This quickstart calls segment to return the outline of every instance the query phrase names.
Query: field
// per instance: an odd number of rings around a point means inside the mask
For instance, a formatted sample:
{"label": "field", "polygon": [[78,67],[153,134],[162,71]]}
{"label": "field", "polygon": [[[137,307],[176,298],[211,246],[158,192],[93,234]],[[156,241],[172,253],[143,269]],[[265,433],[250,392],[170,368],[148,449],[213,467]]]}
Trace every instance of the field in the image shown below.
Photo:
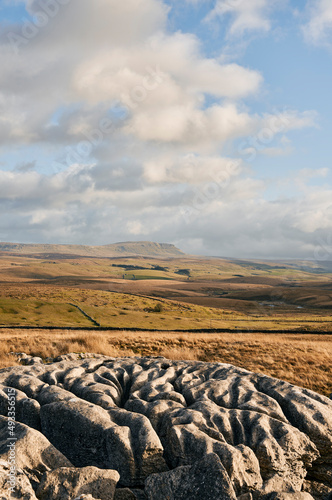
{"label": "field", "polygon": [[71,352],[96,352],[112,356],[139,356],[143,355],[162,356],[172,359],[184,359],[230,363],[252,371],[264,373],[316,391],[329,397],[332,391],[332,335],[271,334],[267,335],[258,333],[204,334],[165,332],[103,332],[56,330],[14,330],[6,329],[1,332],[0,367],[16,365],[16,357],[9,353],[20,352],[42,357],[45,361],[48,357],[53,357]]}
{"label": "field", "polygon": [[[144,242],[141,246],[137,243],[131,246],[139,256],[121,255],[125,245],[112,246],[112,256],[107,256],[110,247],[52,247],[52,254],[47,246],[36,246],[18,247],[0,249],[0,304],[1,366],[7,366],[16,359],[9,353],[23,351],[47,357],[69,352],[101,352],[108,355],[164,355],[171,358],[178,358],[228,362],[273,375],[327,394],[331,392],[332,286],[332,263],[245,261],[216,258],[204,258],[184,255],[176,249]],[[154,256],[143,254],[150,251]]]}

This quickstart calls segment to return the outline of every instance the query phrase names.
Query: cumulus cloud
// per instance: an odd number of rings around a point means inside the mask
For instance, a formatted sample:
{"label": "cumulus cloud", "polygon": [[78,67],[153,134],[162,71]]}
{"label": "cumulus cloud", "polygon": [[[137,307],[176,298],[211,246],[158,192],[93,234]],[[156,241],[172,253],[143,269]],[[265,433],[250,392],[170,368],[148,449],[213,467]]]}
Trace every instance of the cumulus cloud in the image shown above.
{"label": "cumulus cloud", "polygon": [[168,155],[148,161],[144,165],[144,176],[148,183],[154,184],[169,183],[173,184],[182,183],[197,185],[212,180],[217,180],[220,184],[227,183],[231,177],[239,174],[241,162],[237,160],[218,157],[204,157],[190,154],[182,157],[172,157]]}
{"label": "cumulus cloud", "polygon": [[[205,53],[199,39],[191,33],[170,32],[167,26],[169,9],[162,0],[72,0],[59,5],[53,13],[42,10],[40,0],[26,0],[27,18],[21,22],[3,27],[0,33],[0,151],[4,158],[0,172],[0,232],[2,240],[96,244],[140,238],[178,243],[185,251],[222,255],[255,255],[261,241],[260,253],[279,254],[288,236],[295,248],[309,248],[313,241],[306,229],[317,231],[328,228],[327,218],[321,227],[318,219],[308,219],[309,210],[327,210],[325,195],[317,198],[306,192],[297,199],[272,203],[264,199],[265,183],[254,178],[246,166],[247,156],[240,153],[256,147],[252,139],[272,154],[274,136],[286,145],[288,131],[315,125],[315,113],[284,110],[270,113],[253,113],[246,103],[247,98],[258,99],[264,84],[262,73],[235,63],[225,64]],[[269,30],[269,3],[264,0],[217,1],[210,17],[232,15],[230,33],[234,35],[256,30]],[[306,206],[307,224],[301,218],[301,206]],[[9,159],[8,150],[16,153],[15,160]],[[243,142],[240,152],[233,144]]]}
{"label": "cumulus cloud", "polygon": [[305,37],[308,42],[318,45],[327,45],[331,46],[332,38],[331,39],[332,31],[332,5],[330,0],[312,0],[308,2],[309,20],[303,27],[303,32]]}
{"label": "cumulus cloud", "polygon": [[217,0],[217,1],[213,9],[207,17],[207,20],[213,20],[217,18],[223,19],[226,15],[231,15],[232,19],[229,31],[229,36],[242,35],[247,32],[258,31],[266,32],[270,30],[271,26],[270,13],[271,9],[276,4],[276,0],[252,0],[248,1],[244,0]]}

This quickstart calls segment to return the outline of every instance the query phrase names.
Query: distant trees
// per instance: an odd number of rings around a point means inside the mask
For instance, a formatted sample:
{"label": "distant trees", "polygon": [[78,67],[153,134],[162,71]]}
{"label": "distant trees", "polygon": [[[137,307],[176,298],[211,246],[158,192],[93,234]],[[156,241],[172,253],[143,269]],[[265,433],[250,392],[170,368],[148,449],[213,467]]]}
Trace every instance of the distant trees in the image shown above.
{"label": "distant trees", "polygon": [[190,275],[190,269],[180,269],[174,272],[177,274],[184,275],[189,277]]}

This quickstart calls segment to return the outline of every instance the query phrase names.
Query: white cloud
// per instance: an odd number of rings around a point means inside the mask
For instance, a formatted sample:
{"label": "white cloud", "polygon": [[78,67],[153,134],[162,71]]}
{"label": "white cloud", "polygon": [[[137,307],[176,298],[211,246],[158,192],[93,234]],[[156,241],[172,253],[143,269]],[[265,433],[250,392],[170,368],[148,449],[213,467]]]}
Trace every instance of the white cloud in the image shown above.
{"label": "white cloud", "polygon": [[216,18],[223,18],[227,15],[232,15],[232,21],[229,30],[229,35],[242,35],[246,32],[259,31],[267,32],[271,29],[270,11],[276,2],[273,0],[217,0],[216,4],[212,11],[208,15],[207,20],[212,20]]}
{"label": "white cloud", "polygon": [[145,230],[143,225],[140,221],[134,220],[133,221],[129,221],[126,226],[129,234],[134,236],[137,235],[148,234],[149,232],[145,227]]}
{"label": "white cloud", "polygon": [[[226,64],[206,55],[197,36],[184,33],[170,33],[167,28],[168,9],[161,0],[71,0],[15,53],[4,30],[0,37],[0,152],[12,152],[4,158],[0,172],[0,238],[6,240],[69,242],[101,244],[142,237],[156,240],[178,242],[187,252],[201,250],[208,254],[281,253],[289,234],[291,243],[290,253],[300,253],[314,240],[307,232],[301,213],[302,206],[306,206],[306,221],[311,211],[328,209],[321,197],[315,198],[310,191],[301,193],[302,199],[273,203],[264,200],[265,183],[250,177],[244,163],[237,161],[236,138],[257,138],[267,151],[273,152],[272,138],[282,136],[281,145],[287,144],[287,131],[313,126],[316,116],[309,112],[286,111],[271,113],[254,113],[245,104],[247,98],[258,99],[263,85],[263,77],[259,72],[234,63]],[[231,34],[270,29],[268,2],[253,0],[229,0],[228,4],[218,1],[213,16],[232,14]],[[40,10],[39,0],[26,0],[30,13]],[[328,229],[326,217],[322,226],[312,218],[311,227],[318,231]],[[101,125],[106,118],[113,121],[112,130],[105,132]],[[60,170],[50,175],[52,160],[59,162]],[[22,25],[7,28],[21,34]],[[47,160],[40,156],[46,151]]]}
{"label": "white cloud", "polygon": [[[114,0],[70,0],[59,6],[56,15],[50,15],[48,23],[40,31],[40,36],[56,47],[65,49],[77,44],[75,48],[79,51],[89,51],[97,45],[101,47],[108,47],[114,42],[127,45],[134,44],[154,33],[165,28],[167,20],[168,7],[160,0],[128,0],[121,2]],[[24,0],[31,15],[43,12],[41,0]]]}
{"label": "white cloud", "polygon": [[308,5],[309,14],[310,18],[307,24],[303,26],[303,32],[307,41],[317,45],[327,45],[331,46],[332,40],[331,36],[332,34],[332,4],[330,0],[309,0]]}
{"label": "white cloud", "polygon": [[[264,182],[240,176],[241,170],[235,166],[227,170],[225,162],[215,158],[201,158],[191,157],[189,169],[180,170],[181,159],[168,164],[160,177],[152,178],[153,166],[147,166],[148,184],[144,189],[136,188],[119,191],[117,185],[103,183],[103,171],[97,166],[76,166],[54,177],[48,177],[32,172],[21,173],[1,172],[0,183],[0,204],[1,208],[0,229],[4,240],[11,240],[36,241],[87,243],[87,234],[94,244],[125,240],[129,237],[175,242],[187,252],[240,257],[288,257],[315,258],[318,242],[332,234],[331,213],[332,191],[325,188],[308,188],[303,193],[288,199],[269,201],[264,199]],[[201,181],[196,184],[189,180],[191,173]],[[308,178],[315,173],[305,170],[300,175]],[[318,171],[318,175],[325,176],[327,172],[323,169]],[[179,190],[176,183],[183,183]],[[155,174],[160,173],[159,164]],[[175,183],[168,189],[169,183]],[[220,171],[225,173],[220,178]],[[204,165],[208,168],[205,174]]]}
{"label": "white cloud", "polygon": [[230,139],[247,135],[256,130],[259,120],[246,112],[239,111],[236,106],[232,104],[228,104],[224,106],[216,105],[210,107],[204,110],[195,108],[192,103],[185,104],[180,104],[164,107],[161,102],[159,109],[137,112],[129,122],[126,130],[144,141],[161,141],[177,143],[183,143],[195,150],[199,151],[201,146],[211,145],[214,148],[217,141],[219,149],[224,142]]}
{"label": "white cloud", "polygon": [[191,184],[195,185],[207,182],[214,181],[220,184],[224,184],[228,183],[231,177],[239,174],[241,161],[217,157],[201,157],[191,154],[175,158],[168,155],[148,161],[144,164],[144,176],[147,181],[152,184],[172,183],[173,184]]}
{"label": "white cloud", "polygon": [[103,100],[110,100],[120,99],[134,111],[137,107],[150,109],[163,103],[163,106],[192,103],[197,107],[202,105],[206,94],[219,98],[239,99],[258,92],[262,83],[262,77],[258,72],[234,64],[222,65],[214,59],[204,57],[200,52],[200,43],[193,35],[176,34],[169,36],[159,34],[147,40],[149,42],[128,49],[123,47],[105,52],[96,53],[92,58],[88,58],[77,68],[73,78],[73,93],[93,103]]}

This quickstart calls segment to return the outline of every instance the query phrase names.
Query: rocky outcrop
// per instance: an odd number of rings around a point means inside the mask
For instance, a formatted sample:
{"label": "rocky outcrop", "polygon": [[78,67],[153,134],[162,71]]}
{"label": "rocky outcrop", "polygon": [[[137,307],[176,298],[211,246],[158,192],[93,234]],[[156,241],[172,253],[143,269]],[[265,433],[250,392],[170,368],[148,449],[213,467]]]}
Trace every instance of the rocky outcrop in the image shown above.
{"label": "rocky outcrop", "polygon": [[173,500],[187,500],[191,498],[199,500],[211,499],[230,500],[236,500],[236,496],[229,477],[219,458],[216,454],[211,453],[199,460],[193,466],[184,466],[178,467],[171,471],[158,474],[152,474],[147,479],[145,488],[148,500],[155,500],[157,491],[159,500],[175,499]]}
{"label": "rocky outcrop", "polygon": [[12,428],[9,424],[9,419],[0,415],[0,458],[10,463],[23,470],[33,485],[37,485],[45,472],[60,467],[72,467],[71,462],[54,446],[53,446],[43,434],[16,421],[14,430],[9,432]]}
{"label": "rocky outcrop", "polygon": [[37,500],[37,498],[30,482],[28,478],[21,469],[17,468],[15,470],[15,480],[13,480],[11,473],[11,467],[7,461],[0,459],[0,496],[1,500],[21,499],[22,500]]}
{"label": "rocky outcrop", "polygon": [[[332,490],[332,401],[311,391],[294,386],[288,383],[226,364],[167,360],[163,358],[126,358],[118,359],[89,355],[84,359],[71,353],[45,365],[37,359],[21,356],[26,365],[0,370],[0,454],[2,477],[7,473],[11,458],[8,441],[15,450],[16,483],[17,495],[26,489],[26,498],[53,500],[60,498],[129,499],[233,499],[240,496],[242,500],[303,499],[328,500]],[[0,483],[0,498],[8,493],[8,475]]]}
{"label": "rocky outcrop", "polygon": [[86,494],[101,500],[107,500],[114,497],[115,489],[120,477],[118,472],[114,470],[102,470],[92,466],[81,468],[61,468],[45,473],[42,478],[37,490],[37,497],[41,500],[71,500],[82,495]]}

